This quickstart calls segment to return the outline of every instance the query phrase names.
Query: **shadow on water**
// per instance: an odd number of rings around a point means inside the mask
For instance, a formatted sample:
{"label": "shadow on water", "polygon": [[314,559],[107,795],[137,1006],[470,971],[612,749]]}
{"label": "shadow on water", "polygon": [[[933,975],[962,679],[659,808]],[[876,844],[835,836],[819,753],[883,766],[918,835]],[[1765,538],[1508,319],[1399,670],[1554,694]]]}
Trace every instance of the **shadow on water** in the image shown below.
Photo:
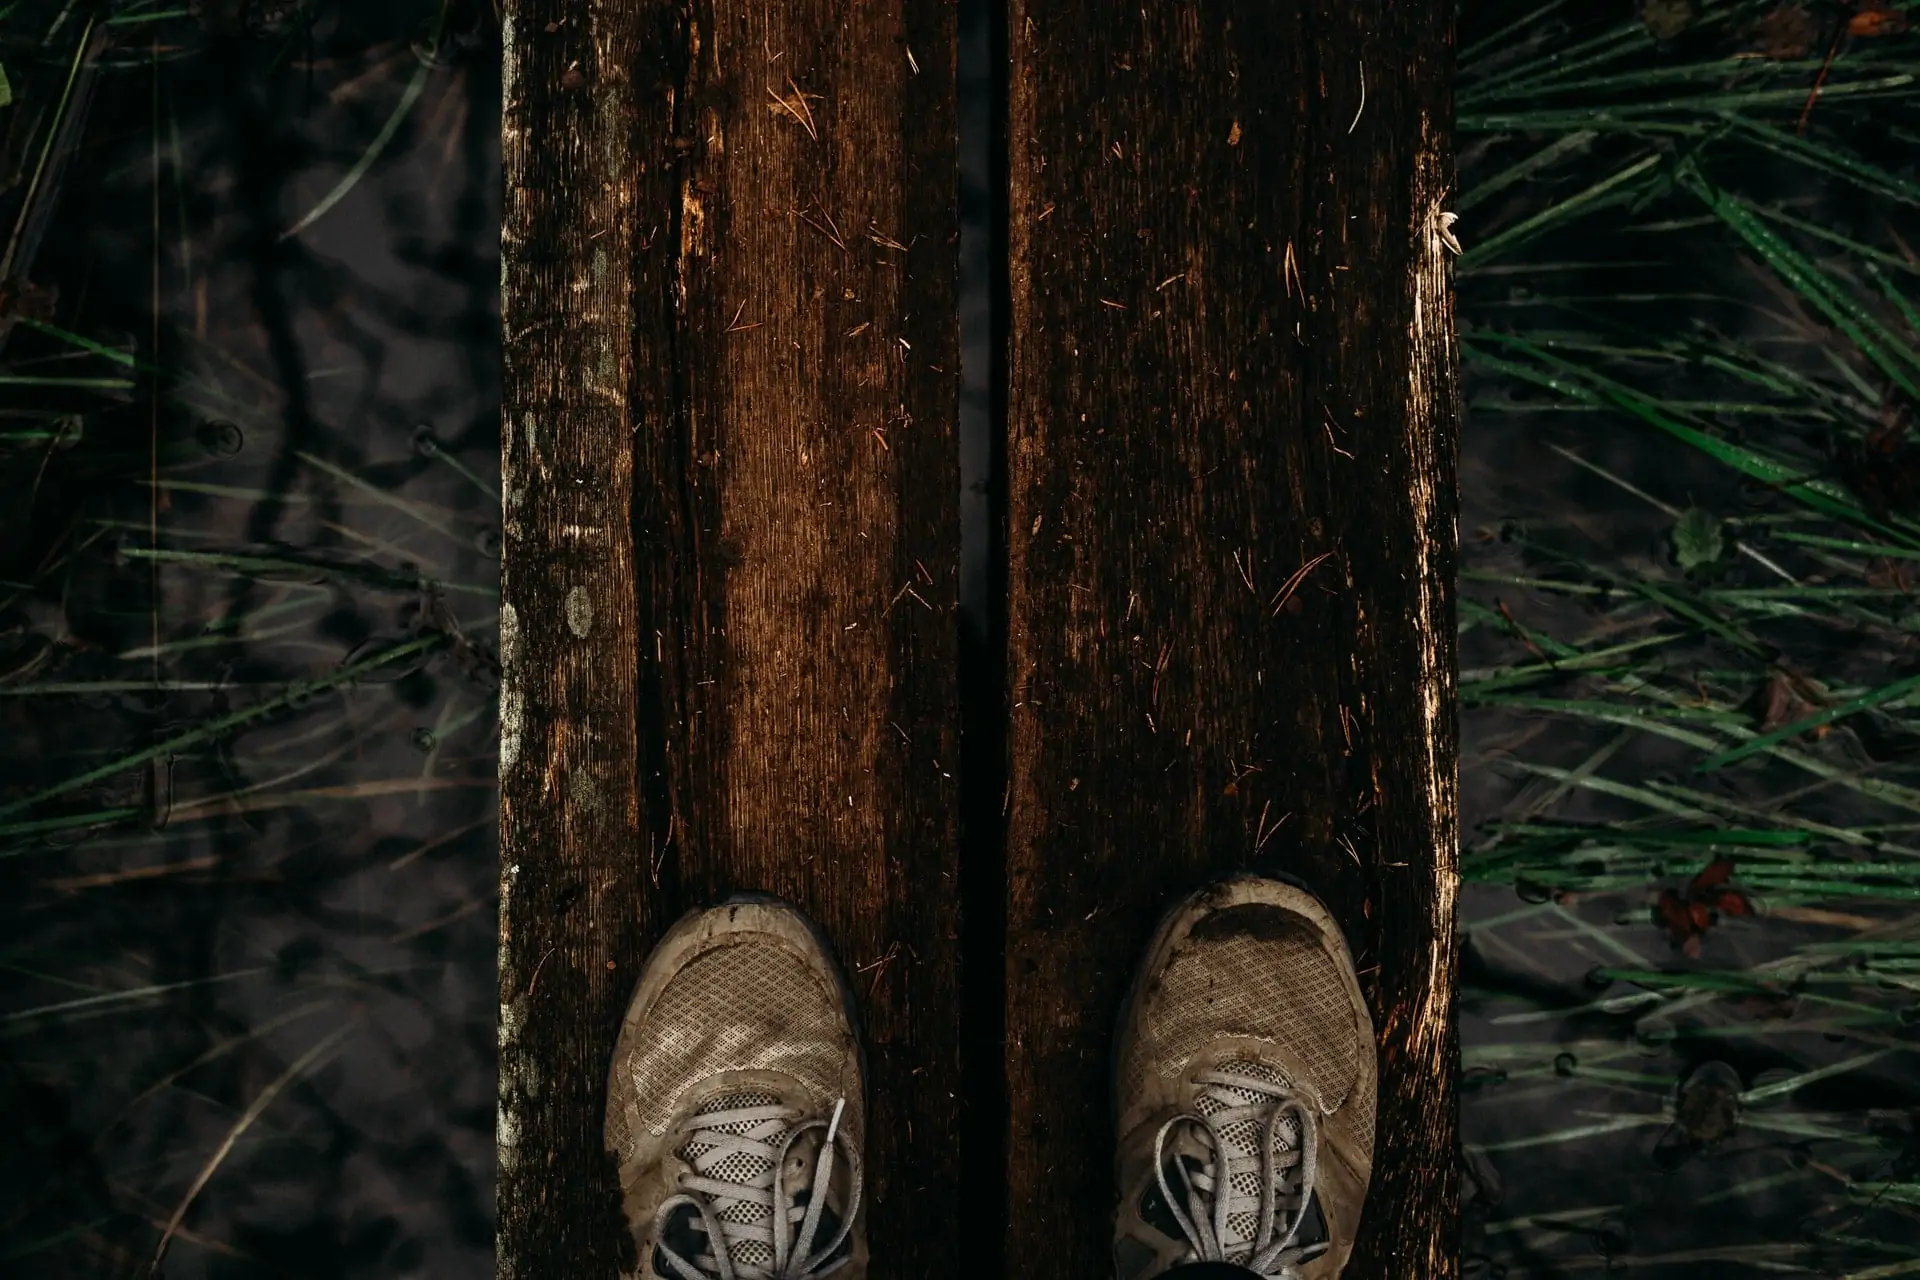
{"label": "shadow on water", "polygon": [[0,507],[0,838],[8,911],[0,1082],[24,1140],[8,1144],[0,1242],[9,1275],[144,1274],[164,1242],[166,1275],[474,1275],[490,1270],[493,1154],[494,636],[497,589],[498,50],[490,13],[416,5],[274,6],[229,2],[182,9],[133,3],[97,13],[27,2],[6,12],[8,225],[37,225],[9,281]]}

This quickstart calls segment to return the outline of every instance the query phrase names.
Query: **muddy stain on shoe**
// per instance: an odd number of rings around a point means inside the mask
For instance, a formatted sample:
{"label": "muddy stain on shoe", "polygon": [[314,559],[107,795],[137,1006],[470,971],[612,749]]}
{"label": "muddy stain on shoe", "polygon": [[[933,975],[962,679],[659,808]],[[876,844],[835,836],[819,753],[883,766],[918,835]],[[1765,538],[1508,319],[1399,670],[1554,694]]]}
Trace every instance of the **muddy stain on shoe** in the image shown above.
{"label": "muddy stain on shoe", "polygon": [[1241,936],[1264,942],[1311,942],[1317,940],[1317,931],[1310,922],[1289,912],[1278,911],[1268,906],[1257,904],[1224,908],[1201,916],[1186,936],[1194,944]]}

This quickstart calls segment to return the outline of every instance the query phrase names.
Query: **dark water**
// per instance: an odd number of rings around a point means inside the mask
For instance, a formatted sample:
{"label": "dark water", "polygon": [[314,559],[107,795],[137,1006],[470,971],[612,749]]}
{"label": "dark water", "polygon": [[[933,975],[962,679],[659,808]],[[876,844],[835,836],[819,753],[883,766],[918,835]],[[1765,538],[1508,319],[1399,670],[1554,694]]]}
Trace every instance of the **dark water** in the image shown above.
{"label": "dark water", "polygon": [[[21,435],[6,461],[0,724],[9,797],[140,752],[154,757],[1,824],[67,811],[88,824],[59,834],[9,828],[5,840],[7,1020],[0,1042],[10,1122],[25,1125],[5,1155],[7,1273],[58,1276],[142,1272],[166,1224],[212,1164],[167,1252],[165,1275],[453,1276],[490,1272],[493,1120],[494,642],[497,588],[498,57],[487,35],[425,63],[412,47],[433,8],[362,4],[318,10],[310,27],[251,16],[223,34],[182,16],[115,28],[31,278],[60,288],[50,319],[136,356],[133,369],[22,325],[10,336],[8,367],[42,377],[128,377],[130,389],[7,387],[8,426],[41,427],[45,410],[74,414],[82,437],[50,450]],[[9,53],[16,122],[57,93],[80,15],[69,15],[46,57]],[[287,237],[355,163],[417,85],[384,153],[321,218]],[[212,741],[189,736],[209,716],[272,712]],[[58,9],[16,5],[7,35],[47,31]]]}
{"label": "dark water", "polygon": [[[433,7],[356,3],[310,11],[231,5],[114,26],[27,276],[60,292],[35,313],[106,351],[19,323],[7,344],[0,394],[0,889],[7,899],[0,1083],[14,1139],[1,1145],[0,1272],[40,1277],[142,1272],[183,1203],[165,1275],[470,1276],[491,1270],[494,1085],[494,655],[498,536],[498,46],[490,14]],[[1527,903],[1506,886],[1470,886],[1463,1021],[1474,1274],[1560,1276],[1633,1266],[1660,1275],[1761,1275],[1767,1258],[1689,1257],[1706,1243],[1789,1239],[1825,1193],[1781,1175],[1819,1158],[1792,1129],[1758,1130],[1670,1168],[1655,1163],[1674,1085],[1707,1058],[1730,1059],[1740,1081],[1858,1058],[1863,1043],[1808,1033],[1707,1050],[1587,1005],[1592,966],[1673,962],[1635,893]],[[1612,563],[1658,563],[1674,517],[1547,448],[1558,442],[1669,503],[1735,509],[1749,498],[1713,463],[1623,426],[1534,407],[1492,409],[1498,390],[1481,377],[1464,439],[1462,532],[1468,571],[1530,573],[1540,566],[1498,530],[1515,519]],[[986,578],[986,6],[962,6],[965,606],[976,619]],[[1588,789],[1560,795],[1513,760],[1580,766],[1617,731],[1482,709],[1462,716],[1465,829],[1524,808],[1590,821],[1634,812]],[[35,0],[6,11],[7,175],[32,173],[44,114],[58,102],[85,15]],[[1794,1097],[1801,1130],[1847,1108],[1896,1128],[1916,1101],[1892,1055]],[[1592,623],[1579,600],[1499,590],[1526,624],[1569,635]],[[1774,921],[1718,934],[1720,963],[1778,954],[1792,927]],[[1515,284],[1462,280],[1467,323],[1501,325]],[[1617,746],[1610,772],[1640,778],[1683,766],[1640,739]],[[1463,636],[1463,668],[1512,661],[1505,639],[1482,627]],[[1500,1077],[1489,1051],[1531,1043],[1556,1070]],[[31,813],[7,805],[96,768],[101,775]],[[384,135],[380,153],[326,210],[291,236]],[[262,712],[218,736],[196,725]],[[22,177],[0,210],[18,216]]]}

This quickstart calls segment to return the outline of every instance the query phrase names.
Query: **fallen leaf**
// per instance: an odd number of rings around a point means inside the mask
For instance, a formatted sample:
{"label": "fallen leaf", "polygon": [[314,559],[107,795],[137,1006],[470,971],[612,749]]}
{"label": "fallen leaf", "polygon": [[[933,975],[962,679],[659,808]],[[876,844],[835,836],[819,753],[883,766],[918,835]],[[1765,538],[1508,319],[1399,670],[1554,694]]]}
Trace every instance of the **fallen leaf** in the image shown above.
{"label": "fallen leaf", "polygon": [[1739,891],[1728,888],[1720,891],[1711,899],[1712,910],[1724,915],[1742,917],[1749,917],[1754,914],[1749,900]]}
{"label": "fallen leaf", "polygon": [[1864,579],[1868,586],[1884,591],[1896,591],[1902,594],[1911,594],[1911,585],[1907,580],[1904,568],[1898,561],[1883,558],[1870,561]]}
{"label": "fallen leaf", "polygon": [[1735,1069],[1723,1061],[1709,1060],[1694,1069],[1680,1084],[1675,1109],[1675,1123],[1688,1138],[1704,1146],[1718,1142],[1735,1132],[1740,1117],[1743,1081]]}
{"label": "fallen leaf", "polygon": [[1777,6],[1755,25],[1752,32],[1755,50],[1764,57],[1772,60],[1789,61],[1807,57],[1818,37],[1818,22],[1798,4],[1784,3]]}
{"label": "fallen leaf", "polygon": [[1890,7],[1889,0],[1861,0],[1857,11],[1848,23],[1847,31],[1850,36],[1871,38],[1905,33],[1909,28],[1909,22],[1905,14]]}
{"label": "fallen leaf", "polygon": [[1688,905],[1671,889],[1662,890],[1653,913],[1654,923],[1666,930],[1675,946],[1682,946],[1692,939],[1696,932]]}
{"label": "fallen leaf", "polygon": [[1675,38],[1693,25],[1698,13],[1694,0],[1642,0],[1640,11],[1642,19],[1649,32],[1657,39],[1668,40]]}
{"label": "fallen leaf", "polygon": [[1671,944],[1691,958],[1698,958],[1702,948],[1702,940],[1722,915],[1747,917],[1755,914],[1745,894],[1727,884],[1735,871],[1732,859],[1722,858],[1714,861],[1691,879],[1683,892],[1668,888],[1662,890],[1653,910],[1653,922],[1667,933]]}
{"label": "fallen leaf", "polygon": [[1718,562],[1725,555],[1726,543],[1721,520],[1707,511],[1697,508],[1689,508],[1677,520],[1671,532],[1671,539],[1676,562],[1683,571],[1691,572]]}
{"label": "fallen leaf", "polygon": [[1792,1017],[1797,1010],[1797,997],[1782,993],[1761,993],[1745,997],[1739,1001],[1736,1007],[1741,1011],[1761,1019],[1784,1019]]}
{"label": "fallen leaf", "polygon": [[1726,858],[1721,858],[1712,862],[1692,879],[1689,885],[1689,896],[1694,896],[1704,890],[1714,888],[1723,884],[1730,879],[1734,868],[1733,860]]}
{"label": "fallen leaf", "polygon": [[[1759,717],[1758,727],[1762,733],[1769,733],[1784,725],[1806,717],[1827,705],[1825,691],[1797,672],[1776,665],[1770,671],[1767,682],[1762,688],[1756,700]],[[1823,737],[1823,724],[1813,731],[1813,738]]]}

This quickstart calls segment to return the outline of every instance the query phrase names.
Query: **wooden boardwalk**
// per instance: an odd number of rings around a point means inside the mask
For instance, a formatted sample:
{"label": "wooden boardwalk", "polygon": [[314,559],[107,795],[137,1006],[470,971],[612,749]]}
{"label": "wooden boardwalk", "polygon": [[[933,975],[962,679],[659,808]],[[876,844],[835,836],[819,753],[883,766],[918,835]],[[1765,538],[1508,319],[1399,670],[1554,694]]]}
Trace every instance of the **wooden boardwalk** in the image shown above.
{"label": "wooden boardwalk", "polygon": [[940,3],[694,5],[510,0],[505,103],[501,1008],[500,1275],[613,1275],[622,1233],[600,1134],[607,1052],[647,946],[681,911],[734,888],[777,892],[819,919],[855,977],[872,1058],[869,1232],[877,1277],[1104,1276],[1111,1175],[1105,1067],[1115,1007],[1139,946],[1167,900],[1218,872],[1266,861],[1310,877],[1346,922],[1381,1037],[1381,1140],[1355,1277],[1453,1276],[1454,470],[1457,410],[1441,220],[1451,162],[1447,9],[1436,1],[1204,6],[1010,3],[997,30],[1007,83],[1000,157],[1003,340],[994,367],[1005,431],[999,583],[1004,636],[962,660],[959,633],[956,9]]}

